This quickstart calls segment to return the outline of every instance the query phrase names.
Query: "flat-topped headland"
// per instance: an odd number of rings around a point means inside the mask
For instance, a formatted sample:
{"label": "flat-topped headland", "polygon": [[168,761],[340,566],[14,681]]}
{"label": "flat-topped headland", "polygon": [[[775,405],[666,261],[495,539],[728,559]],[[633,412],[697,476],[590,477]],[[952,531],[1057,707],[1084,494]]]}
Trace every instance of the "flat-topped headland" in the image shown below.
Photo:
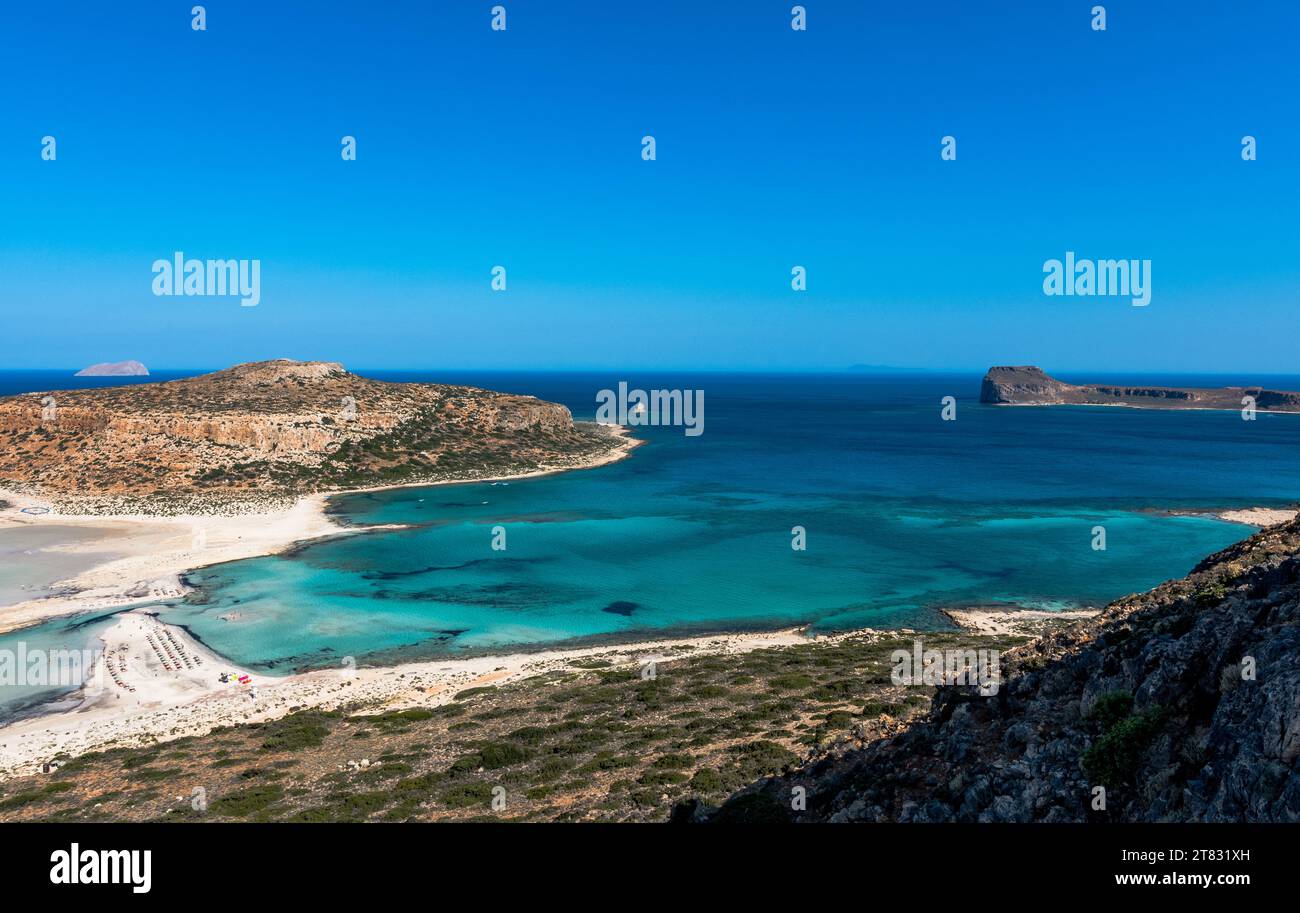
{"label": "flat-topped headland", "polygon": [[1103,384],[1073,385],[1054,379],[1037,366],[996,366],[989,369],[983,380],[980,402],[1003,405],[1104,405],[1167,409],[1243,409],[1245,397],[1252,397],[1255,410],[1300,413],[1300,392],[1270,390],[1259,386],[1212,388],[1196,388]]}

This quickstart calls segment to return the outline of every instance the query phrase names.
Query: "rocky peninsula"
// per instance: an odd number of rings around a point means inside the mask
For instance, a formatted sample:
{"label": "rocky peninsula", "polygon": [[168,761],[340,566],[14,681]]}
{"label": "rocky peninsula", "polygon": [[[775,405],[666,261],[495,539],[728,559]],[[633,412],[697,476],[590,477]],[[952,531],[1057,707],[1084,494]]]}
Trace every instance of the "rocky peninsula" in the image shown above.
{"label": "rocky peninsula", "polygon": [[1212,388],[1183,388],[1152,386],[1095,384],[1074,386],[1055,379],[1036,366],[996,366],[989,369],[982,382],[980,402],[1001,405],[1101,405],[1167,409],[1242,409],[1250,397],[1256,410],[1300,413],[1300,392],[1270,390],[1259,386]]}
{"label": "rocky peninsula", "polygon": [[0,633],[56,617],[92,611],[113,611],[185,594],[184,571],[213,564],[276,553],[305,540],[364,532],[363,528],[341,526],[325,513],[327,496],[333,492],[519,478],[599,466],[624,458],[639,442],[619,427],[574,422],[567,407],[530,397],[441,384],[388,383],[353,375],[336,363],[280,360],[246,364],[179,381],[21,395],[0,399],[0,529],[52,527],[91,531],[98,538],[66,546],[66,551],[102,554],[104,561],[56,585],[54,593],[0,608]]}
{"label": "rocky peninsula", "polygon": [[352,374],[336,363],[277,360],[238,365],[218,372],[169,382],[26,394],[0,399],[0,488],[39,499],[61,514],[171,515],[248,513],[289,506],[302,496],[361,488],[486,478],[576,468],[604,461],[626,449],[627,442],[603,427],[575,422],[567,407],[530,397],[441,384],[383,382]]}

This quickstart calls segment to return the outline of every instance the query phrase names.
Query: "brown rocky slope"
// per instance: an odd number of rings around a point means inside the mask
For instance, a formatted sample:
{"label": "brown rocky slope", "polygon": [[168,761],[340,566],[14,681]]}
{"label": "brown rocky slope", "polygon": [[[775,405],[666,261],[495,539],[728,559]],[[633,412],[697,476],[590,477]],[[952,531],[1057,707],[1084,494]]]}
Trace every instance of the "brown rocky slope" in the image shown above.
{"label": "brown rocky slope", "polygon": [[[1205,560],[1186,577],[1117,601],[1098,617],[1017,648],[1002,656],[1003,684],[994,697],[982,697],[967,687],[940,687],[925,718],[897,737],[767,780],[733,795],[720,809],[680,806],[678,819],[715,821],[1040,822],[1300,822],[1300,520],[1269,528]],[[791,810],[794,786],[807,788],[807,811]]]}
{"label": "brown rocky slope", "polygon": [[336,363],[278,360],[240,365],[210,374],[163,383],[20,395],[0,399],[0,487],[40,495],[69,512],[188,512],[292,497],[311,492],[457,478],[477,478],[580,465],[620,447],[619,440],[596,426],[575,424],[567,407],[534,399],[460,386],[384,382],[353,375]]}

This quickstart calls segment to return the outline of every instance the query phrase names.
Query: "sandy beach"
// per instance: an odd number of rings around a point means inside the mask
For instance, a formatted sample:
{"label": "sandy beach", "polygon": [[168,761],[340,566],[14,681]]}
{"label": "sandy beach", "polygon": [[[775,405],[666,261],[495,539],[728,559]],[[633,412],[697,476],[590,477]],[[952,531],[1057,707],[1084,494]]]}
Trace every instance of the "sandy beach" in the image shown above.
{"label": "sandy beach", "polygon": [[39,497],[0,488],[0,529],[83,530],[94,535],[43,547],[45,552],[112,554],[111,558],[67,579],[49,583],[53,594],[0,607],[0,634],[58,617],[105,611],[122,613],[102,638],[104,651],[73,709],[24,719],[0,729],[0,774],[29,769],[61,753],[74,754],[115,745],[143,743],[209,731],[216,726],[275,718],[301,707],[360,703],[389,706],[447,700],[462,688],[523,678],[589,655],[615,656],[628,663],[657,649],[709,649],[723,652],[798,641],[802,635],[793,631],[533,653],[411,664],[379,669],[339,669],[278,678],[252,673],[221,658],[175,626],[166,625],[142,607],[186,595],[183,573],[205,566],[278,553],[304,541],[401,527],[388,525],[357,527],[339,525],[325,513],[331,494],[522,479],[606,465],[626,457],[641,442],[625,428],[612,427],[620,445],[587,462],[491,478],[413,483],[303,496],[289,509],[180,516],[66,514],[54,512]]}
{"label": "sandy beach", "polygon": [[298,542],[333,535],[353,534],[365,530],[340,526],[325,515],[326,494],[304,497],[288,510],[232,516],[179,516],[173,517],[28,514],[21,510],[39,506],[37,499],[0,490],[0,499],[12,505],[0,512],[0,528],[59,526],[97,531],[109,545],[93,539],[61,547],[67,551],[96,551],[108,548],[119,557],[95,566],[70,579],[54,582],[55,594],[0,608],[0,634],[59,616],[124,608],[185,595],[180,576],[185,571],[218,563],[276,553]]}
{"label": "sandy beach", "polygon": [[58,617],[95,611],[113,611],[184,596],[187,590],[180,575],[205,566],[279,553],[303,541],[396,528],[392,526],[355,527],[339,525],[326,514],[327,501],[333,494],[350,494],[391,489],[517,480],[603,466],[625,458],[643,441],[632,437],[626,428],[609,426],[609,433],[619,439],[619,445],[583,463],[479,479],[415,482],[397,486],[380,486],[304,496],[288,509],[179,516],[71,514],[46,511],[48,503],[32,495],[0,489],[0,501],[9,505],[0,510],[0,529],[62,527],[96,532],[94,539],[52,548],[70,552],[112,551],[118,557],[69,578],[51,583],[54,594],[0,607],[0,634]]}
{"label": "sandy beach", "polygon": [[164,625],[143,609],[124,612],[113,627],[103,635],[104,649],[78,706],[68,711],[20,720],[0,730],[0,776],[30,774],[61,753],[71,756],[103,748],[148,744],[208,732],[217,727],[275,719],[297,709],[349,706],[373,712],[446,703],[462,690],[512,682],[568,667],[571,662],[598,657],[616,666],[640,665],[681,655],[729,654],[808,641],[803,629],[697,637],[411,663],[393,667],[320,670],[278,678],[250,672],[219,657],[174,626]]}
{"label": "sandy beach", "polygon": [[1288,508],[1284,509],[1258,507],[1254,508],[1222,511],[1215,514],[1218,518],[1231,522],[1261,527],[1266,527],[1293,520],[1300,511]]}
{"label": "sandy beach", "polygon": [[1098,608],[1058,611],[1027,609],[1010,606],[981,606],[959,609],[944,609],[943,614],[964,629],[976,634],[997,636],[1016,635],[1034,636],[1042,632],[1038,630],[1048,623],[1058,623],[1063,620],[1084,620],[1098,615],[1102,610]]}

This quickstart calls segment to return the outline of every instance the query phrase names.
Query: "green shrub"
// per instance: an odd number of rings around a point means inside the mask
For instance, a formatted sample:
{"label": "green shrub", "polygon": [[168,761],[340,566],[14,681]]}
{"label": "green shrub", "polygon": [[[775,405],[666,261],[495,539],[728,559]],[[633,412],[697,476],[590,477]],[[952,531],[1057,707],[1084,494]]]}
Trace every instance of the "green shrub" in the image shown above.
{"label": "green shrub", "polygon": [[579,774],[593,773],[599,771],[606,771],[636,766],[640,763],[637,757],[629,755],[617,755],[612,752],[602,751],[597,753],[592,760],[577,768],[575,772]]}
{"label": "green shrub", "polygon": [[692,788],[697,792],[703,794],[716,794],[726,790],[725,780],[717,770],[710,768],[703,768],[695,772],[690,782]]}
{"label": "green shrub", "polygon": [[463,690],[454,695],[454,700],[458,701],[462,701],[472,697],[489,693],[495,690],[492,686],[486,686],[484,687],[475,687]]}
{"label": "green shrub", "polygon": [[689,769],[693,764],[694,759],[691,755],[683,753],[670,753],[661,756],[655,759],[651,766],[660,769]]}
{"label": "green shrub", "polygon": [[800,673],[790,673],[774,676],[768,680],[768,685],[772,688],[782,690],[795,690],[811,687],[816,683],[810,676]]}
{"label": "green shrub", "polygon": [[725,697],[729,695],[730,691],[726,688],[718,685],[706,684],[694,688],[690,693],[691,697],[698,699],[703,700]]}
{"label": "green shrub", "polygon": [[283,788],[274,784],[267,784],[253,787],[242,791],[219,797],[210,803],[209,810],[212,814],[233,817],[244,817],[264,809],[283,798]]}
{"label": "green shrub", "polygon": [[289,817],[288,822],[299,823],[329,823],[336,820],[335,810],[332,806],[324,805],[301,810]]}
{"label": "green shrub", "polygon": [[533,779],[537,782],[547,782],[557,779],[565,773],[573,768],[574,762],[566,757],[548,757],[540,763],[534,772]]}
{"label": "green shrub", "polygon": [[329,729],[325,724],[325,715],[317,713],[301,713],[291,715],[265,725],[261,728],[268,734],[262,743],[262,748],[269,751],[294,751],[310,748],[319,747],[329,733]]}
{"label": "green shrub", "polygon": [[21,808],[31,803],[44,800],[47,796],[42,790],[26,790],[0,801],[0,810],[9,810]]}
{"label": "green shrub", "polygon": [[754,780],[776,772],[798,761],[798,757],[792,752],[780,745],[766,740],[757,740],[732,747],[729,751],[736,756],[736,765],[741,776],[747,780]]}
{"label": "green shrub", "polygon": [[463,808],[478,804],[488,803],[492,797],[492,788],[489,784],[480,782],[457,785],[443,791],[438,798],[445,805],[451,808]]}
{"label": "green shrub", "polygon": [[[903,709],[903,705],[886,701],[868,700],[863,706],[860,716],[872,718],[887,714],[895,716]],[[928,697],[914,695],[914,697],[920,697],[921,701],[929,701]]]}
{"label": "green shrub", "polygon": [[826,726],[830,728],[841,729],[847,728],[853,724],[853,715],[847,711],[839,710],[828,712],[824,717]]}
{"label": "green shrub", "polygon": [[508,738],[515,742],[527,745],[534,745],[540,743],[548,734],[547,729],[537,726],[530,726],[512,731],[508,734]]}
{"label": "green shrub", "polygon": [[533,757],[534,753],[531,749],[512,743],[492,743],[480,749],[481,766],[488,770],[498,769],[527,761]]}
{"label": "green shrub", "polygon": [[811,699],[821,702],[830,702],[846,700],[853,696],[860,689],[860,683],[848,679],[828,682],[814,689],[809,695]]}
{"label": "green shrub", "polygon": [[661,786],[685,783],[688,779],[686,775],[677,771],[665,770],[650,770],[643,774],[638,781],[642,786]]}
{"label": "green shrub", "polygon": [[398,792],[426,793],[431,791],[433,787],[446,781],[446,774],[439,772],[429,772],[418,776],[402,779],[393,785],[393,789]]}
{"label": "green shrub", "polygon": [[152,762],[158,757],[158,751],[152,751],[128,756],[122,759],[121,764],[122,768],[128,770],[137,767],[143,766]]}
{"label": "green shrub", "polygon": [[476,753],[462,756],[452,763],[447,773],[452,776],[457,776],[477,771],[482,765],[482,757]]}
{"label": "green shrub", "polygon": [[1152,708],[1140,714],[1128,717],[1115,723],[1085,751],[1082,760],[1085,769],[1091,777],[1103,784],[1112,785],[1127,781],[1137,768],[1146,749],[1158,733],[1168,714],[1161,708]]}
{"label": "green shrub", "polygon": [[1214,583],[1201,588],[1194,595],[1194,602],[1198,609],[1213,606],[1223,601],[1228,592],[1225,586],[1219,583]]}
{"label": "green shrub", "polygon": [[385,791],[372,791],[370,792],[342,793],[331,796],[327,807],[333,812],[335,821],[352,822],[363,821],[389,804],[393,796]]}
{"label": "green shrub", "polygon": [[1112,691],[1100,695],[1094,703],[1088,714],[1088,719],[1096,724],[1101,732],[1105,732],[1131,715],[1133,700],[1132,695],[1125,691]]}

